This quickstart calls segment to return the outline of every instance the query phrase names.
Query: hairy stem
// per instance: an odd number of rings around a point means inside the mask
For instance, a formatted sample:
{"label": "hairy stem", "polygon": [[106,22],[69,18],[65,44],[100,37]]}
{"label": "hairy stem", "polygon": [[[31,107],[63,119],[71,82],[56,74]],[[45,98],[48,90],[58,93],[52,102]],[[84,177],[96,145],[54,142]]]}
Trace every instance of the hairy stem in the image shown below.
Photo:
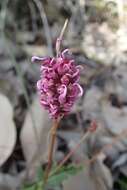
{"label": "hairy stem", "polygon": [[51,131],[51,141],[49,146],[48,159],[48,163],[45,174],[44,179],[44,187],[46,184],[48,179],[52,164],[52,161],[54,148],[56,137],[57,127],[58,129],[59,125],[60,119],[56,120],[55,119],[52,130]]}

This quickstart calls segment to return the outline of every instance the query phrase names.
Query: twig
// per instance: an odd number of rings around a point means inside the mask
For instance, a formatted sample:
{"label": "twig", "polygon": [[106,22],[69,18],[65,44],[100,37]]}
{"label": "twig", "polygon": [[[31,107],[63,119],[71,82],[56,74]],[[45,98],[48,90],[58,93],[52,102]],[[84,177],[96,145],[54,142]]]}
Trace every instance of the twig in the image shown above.
{"label": "twig", "polygon": [[[113,138],[112,143],[108,144],[107,144],[97,153],[90,159],[89,160],[85,160],[83,163],[86,165],[89,165],[93,163],[98,157],[101,153],[103,153],[106,148],[110,148],[122,138],[127,136],[127,130],[123,130],[118,136],[114,137],[114,140]],[[57,167],[50,175],[51,176],[55,174],[66,162],[77,150],[82,143],[83,142],[84,142],[89,135],[90,134],[89,129],[88,130],[85,134],[80,140],[74,148],[74,149],[71,150],[60,163]],[[91,129],[90,131],[92,132]]]}
{"label": "twig", "polygon": [[60,163],[53,173],[51,175],[57,172],[66,162],[76,151],[80,146],[82,143],[83,142],[85,141],[90,134],[90,133],[91,132],[87,131],[76,145],[64,158]]}
{"label": "twig", "polygon": [[90,134],[94,132],[97,128],[98,126],[96,121],[94,120],[93,120],[90,125],[88,129],[81,139],[79,141],[75,147],[70,151],[60,163],[58,166],[51,174],[52,175],[58,171],[66,162],[71,156],[75,153],[82,143],[83,142],[87,139],[87,136],[88,138]]}

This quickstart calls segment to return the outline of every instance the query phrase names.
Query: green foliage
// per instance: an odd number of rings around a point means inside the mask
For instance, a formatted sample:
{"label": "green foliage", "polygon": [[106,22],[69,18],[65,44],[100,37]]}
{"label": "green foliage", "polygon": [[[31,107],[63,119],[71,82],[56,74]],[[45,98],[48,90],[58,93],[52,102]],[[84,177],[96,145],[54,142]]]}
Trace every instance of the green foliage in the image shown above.
{"label": "green foliage", "polygon": [[[53,172],[51,171],[52,175],[49,176],[48,183],[47,185],[49,186],[56,187],[60,185],[71,176],[75,175],[80,171],[81,171],[83,167],[82,166],[78,166],[70,165],[69,166],[65,166],[60,168],[57,172]],[[43,188],[43,180],[44,172],[40,167],[37,171],[37,179],[36,183],[30,185],[26,185],[23,189],[24,190],[42,190]],[[52,170],[54,170],[54,166],[53,168]]]}
{"label": "green foliage", "polygon": [[119,185],[121,190],[127,190],[127,177],[123,177],[125,178],[120,179],[118,182]]}
{"label": "green foliage", "polygon": [[60,170],[53,175],[51,176],[50,177],[48,181],[48,184],[52,186],[56,186],[60,185],[63,181],[67,180],[70,176],[76,175],[80,170],[81,172],[82,166],[78,166],[71,165],[67,166],[65,168],[65,166],[60,169],[58,169]]}
{"label": "green foliage", "polygon": [[44,171],[40,166],[37,170],[37,181],[41,181],[44,175]]}

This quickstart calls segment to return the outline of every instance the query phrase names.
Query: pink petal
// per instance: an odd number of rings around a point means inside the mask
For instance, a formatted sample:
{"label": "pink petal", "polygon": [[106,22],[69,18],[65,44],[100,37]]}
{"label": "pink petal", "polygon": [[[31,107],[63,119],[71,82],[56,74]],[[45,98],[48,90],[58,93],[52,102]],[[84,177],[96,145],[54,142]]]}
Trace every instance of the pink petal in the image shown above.
{"label": "pink petal", "polygon": [[71,103],[67,103],[65,104],[64,105],[63,110],[69,112],[71,109],[73,104]]}
{"label": "pink petal", "polygon": [[42,86],[41,81],[40,79],[38,82],[37,80],[37,89],[40,90],[41,90]]}
{"label": "pink petal", "polygon": [[49,109],[49,106],[47,102],[43,100],[40,100],[40,104],[46,108],[44,109]]}
{"label": "pink petal", "polygon": [[61,79],[62,84],[68,85],[70,81],[68,76],[65,74]]}
{"label": "pink petal", "polygon": [[32,62],[39,61],[43,61],[47,59],[49,57],[43,57],[33,56],[31,59]]}
{"label": "pink petal", "polygon": [[73,59],[69,61],[69,63],[70,65],[74,63],[75,61]]}
{"label": "pink petal", "polygon": [[64,49],[66,50],[63,50],[61,54],[62,56],[63,59],[65,57],[63,56],[67,53],[70,53],[69,49]]}
{"label": "pink petal", "polygon": [[77,77],[75,76],[79,76],[79,72],[80,72],[77,68],[77,70],[72,76],[72,78]]}
{"label": "pink petal", "polygon": [[74,86],[76,86],[78,90],[78,97],[81,97],[83,94],[83,89],[78,83],[74,83],[73,87]]}
{"label": "pink petal", "polygon": [[52,115],[56,114],[57,110],[58,112],[58,107],[51,104],[50,105],[50,112]]}
{"label": "pink petal", "polygon": [[75,101],[77,98],[78,97],[82,96],[83,92],[83,90],[81,86],[77,83],[74,83],[74,85],[73,83],[71,87],[70,85],[68,96],[69,100],[68,98],[69,102],[70,100]]}
{"label": "pink petal", "polygon": [[85,70],[84,69],[84,67],[80,65],[79,65],[75,67],[77,68],[75,69],[79,69],[79,71]]}
{"label": "pink petal", "polygon": [[43,66],[42,64],[40,71],[44,73],[46,73],[48,71],[48,67],[47,66]]}
{"label": "pink petal", "polygon": [[68,72],[69,72],[70,68],[70,65],[68,64],[64,64],[62,68],[62,74],[64,74]]}
{"label": "pink petal", "polygon": [[64,103],[66,100],[67,91],[67,87],[65,85],[61,85],[61,89],[59,89],[60,94],[59,98],[58,98],[60,103]]}
{"label": "pink petal", "polygon": [[55,62],[55,58],[52,58],[50,62],[50,66],[54,66],[53,65]]}

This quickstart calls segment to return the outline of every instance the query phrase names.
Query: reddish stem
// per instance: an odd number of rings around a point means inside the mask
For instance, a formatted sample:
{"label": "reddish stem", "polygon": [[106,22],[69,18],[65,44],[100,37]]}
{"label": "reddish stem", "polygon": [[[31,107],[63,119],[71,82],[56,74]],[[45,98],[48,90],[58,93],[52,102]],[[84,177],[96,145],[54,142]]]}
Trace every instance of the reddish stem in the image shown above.
{"label": "reddish stem", "polygon": [[49,175],[52,165],[52,161],[54,148],[56,137],[56,133],[57,129],[59,126],[60,119],[56,120],[55,119],[52,130],[51,131],[51,142],[49,146],[48,160],[48,164],[45,172],[44,182],[44,185],[46,185]]}

